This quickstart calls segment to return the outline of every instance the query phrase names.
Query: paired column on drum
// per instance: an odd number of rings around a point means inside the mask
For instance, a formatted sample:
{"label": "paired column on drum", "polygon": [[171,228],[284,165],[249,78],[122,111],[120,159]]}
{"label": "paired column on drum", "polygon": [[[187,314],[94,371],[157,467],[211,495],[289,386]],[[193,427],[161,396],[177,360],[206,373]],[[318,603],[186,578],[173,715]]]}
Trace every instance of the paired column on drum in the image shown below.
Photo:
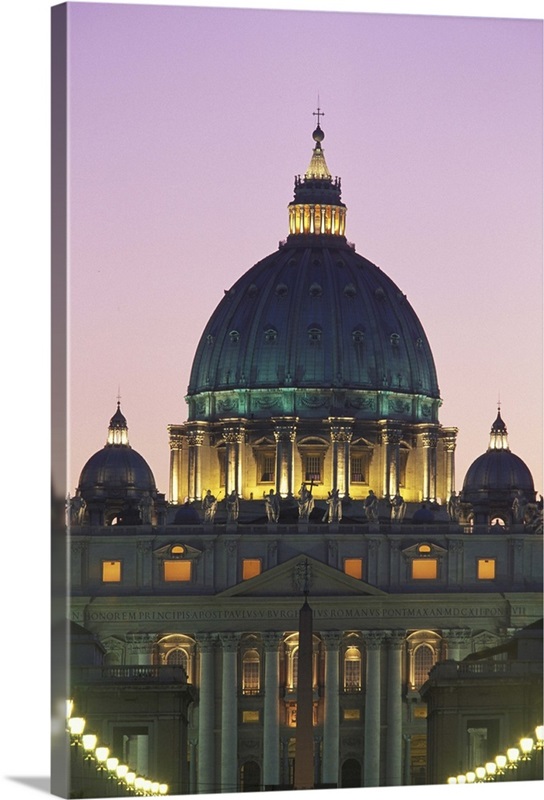
{"label": "paired column on drum", "polygon": [[339,491],[340,498],[349,496],[350,480],[350,445],[353,433],[352,428],[354,418],[333,418],[329,418],[332,449],[332,489]]}
{"label": "paired column on drum", "polygon": [[387,694],[387,738],[386,749],[387,753],[386,770],[386,778],[385,782],[387,786],[395,786],[402,785],[402,748],[403,744],[402,735],[402,660],[405,637],[405,632],[400,630],[391,632],[387,637],[388,651]]}
{"label": "paired column on drum", "polygon": [[423,500],[436,501],[437,456],[438,434],[436,430],[430,430],[423,433],[424,463],[424,475]]}
{"label": "paired column on drum", "polygon": [[242,497],[243,481],[242,460],[242,450],[245,439],[245,428],[241,421],[229,422],[223,427],[223,438],[226,445],[225,462],[225,495],[228,496],[231,492],[235,491],[238,497]]}
{"label": "paired column on drum", "polygon": [[265,652],[264,701],[263,736],[263,786],[278,786],[280,782],[280,751],[279,728],[279,652],[278,647],[282,637],[280,633],[272,632],[267,632],[262,635]]}
{"label": "paired column on drum", "polygon": [[283,497],[289,497],[294,495],[294,445],[296,434],[296,418],[279,418],[272,420],[274,424],[274,435],[276,443],[276,491]]}
{"label": "paired column on drum", "polygon": [[325,649],[325,680],[323,746],[322,779],[323,784],[338,785],[339,756],[339,651],[341,640],[341,633],[332,631],[321,634]]}
{"label": "paired column on drum", "polygon": [[380,759],[381,725],[380,713],[381,709],[381,646],[383,639],[383,633],[376,631],[366,631],[364,635],[367,653],[365,726],[364,731],[364,787],[380,786]]}
{"label": "paired column on drum", "polygon": [[221,644],[222,656],[221,732],[221,792],[236,793],[238,777],[237,773],[238,757],[237,748],[238,736],[237,705],[238,689],[237,682],[238,634],[232,633],[226,633],[219,636]]}
{"label": "paired column on drum", "polygon": [[382,428],[381,433],[383,448],[383,493],[384,497],[393,497],[399,492],[400,478],[400,444],[402,437],[402,429],[398,427],[393,427],[386,423]]}
{"label": "paired column on drum", "polygon": [[200,661],[199,684],[198,748],[198,766],[197,770],[198,786],[198,793],[207,794],[217,790],[214,771],[215,755],[214,726],[214,707],[215,703],[214,692],[214,674],[215,638],[210,634],[199,634],[197,638]]}
{"label": "paired column on drum", "polygon": [[201,428],[194,428],[187,431],[188,453],[188,492],[189,502],[202,499],[201,473],[201,448],[204,441],[205,430]]}
{"label": "paired column on drum", "polygon": [[183,501],[183,496],[184,490],[181,483],[182,470],[183,444],[183,438],[181,426],[168,425],[169,436],[170,458],[169,500],[173,503],[179,503]]}
{"label": "paired column on drum", "polygon": [[446,459],[446,500],[448,500],[455,491],[455,456],[456,442],[458,430],[457,428],[444,428],[443,431],[444,436],[443,443]]}

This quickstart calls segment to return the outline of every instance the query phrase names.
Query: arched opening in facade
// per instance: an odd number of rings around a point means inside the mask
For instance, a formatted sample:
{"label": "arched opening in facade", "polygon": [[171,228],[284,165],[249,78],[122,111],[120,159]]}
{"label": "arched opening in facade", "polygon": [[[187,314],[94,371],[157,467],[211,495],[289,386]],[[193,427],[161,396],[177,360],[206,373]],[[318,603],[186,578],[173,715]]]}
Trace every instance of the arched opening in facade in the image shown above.
{"label": "arched opening in facade", "polygon": [[261,770],[259,764],[254,761],[247,761],[241,765],[240,772],[240,790],[243,792],[250,792],[261,791]]}
{"label": "arched opening in facade", "polygon": [[341,788],[352,788],[361,786],[361,764],[356,758],[349,758],[342,764],[341,773]]}

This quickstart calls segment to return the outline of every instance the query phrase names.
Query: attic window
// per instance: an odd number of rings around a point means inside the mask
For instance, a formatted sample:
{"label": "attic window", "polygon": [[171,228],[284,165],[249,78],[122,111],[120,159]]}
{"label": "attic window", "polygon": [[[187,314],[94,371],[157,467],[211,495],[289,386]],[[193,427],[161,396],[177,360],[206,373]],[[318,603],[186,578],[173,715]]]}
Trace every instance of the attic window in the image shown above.
{"label": "attic window", "polygon": [[418,558],[412,560],[412,578],[418,580],[433,580],[437,578],[438,568],[437,559],[425,558]]}
{"label": "attic window", "polygon": [[192,564],[191,560],[164,560],[164,582],[188,582],[191,580]]}
{"label": "attic window", "polygon": [[121,582],[121,561],[116,560],[114,561],[102,561],[102,582]]}
{"label": "attic window", "polygon": [[431,546],[427,544],[422,544],[418,546],[418,553],[424,555],[426,555],[431,553]]}
{"label": "attic window", "polygon": [[186,551],[185,547],[181,545],[173,545],[171,548],[171,555],[179,557],[185,555]]}

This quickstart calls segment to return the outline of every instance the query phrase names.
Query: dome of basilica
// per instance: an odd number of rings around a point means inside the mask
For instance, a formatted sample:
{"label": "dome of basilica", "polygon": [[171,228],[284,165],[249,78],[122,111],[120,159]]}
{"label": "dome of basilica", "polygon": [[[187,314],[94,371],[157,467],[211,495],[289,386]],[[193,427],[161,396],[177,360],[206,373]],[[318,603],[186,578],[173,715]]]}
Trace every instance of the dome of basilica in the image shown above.
{"label": "dome of basilica", "polygon": [[144,497],[154,499],[157,495],[156,485],[153,473],[147,462],[128,442],[128,428],[126,419],[121,411],[119,402],[117,409],[110,421],[107,441],[104,447],[89,458],[81,472],[77,490],[77,494],[85,503],[89,509],[98,504],[107,509],[106,516],[113,518],[120,513],[126,520],[139,518],[138,507]]}
{"label": "dome of basilica", "polygon": [[[309,167],[303,178],[295,178],[295,197],[289,207],[290,233],[278,250],[257,263],[229,288],[205,328],[196,351],[188,389],[189,418],[212,421],[232,411],[232,415],[267,416],[270,406],[267,398],[271,390],[292,389],[293,406],[286,411],[307,417],[315,404],[337,411],[339,406],[352,416],[378,420],[400,411],[414,422],[427,421],[439,402],[439,390],[433,357],[424,329],[404,293],[380,268],[354,251],[344,234],[346,208],[341,201],[340,180],[329,175],[321,145],[324,135],[319,125],[313,135],[315,145]],[[377,393],[388,392],[392,399],[386,412],[377,400]],[[243,407],[233,397],[233,392],[245,395]],[[315,398],[315,390],[323,390],[320,400]]]}
{"label": "dome of basilica", "polygon": [[530,471],[523,460],[510,450],[507,437],[507,429],[499,411],[491,429],[490,438],[490,444],[487,451],[481,455],[472,463],[467,472],[464,480],[462,496],[466,502],[472,502],[484,493],[505,493],[512,500],[518,490],[524,492],[528,498],[534,498],[535,491],[533,479]]}

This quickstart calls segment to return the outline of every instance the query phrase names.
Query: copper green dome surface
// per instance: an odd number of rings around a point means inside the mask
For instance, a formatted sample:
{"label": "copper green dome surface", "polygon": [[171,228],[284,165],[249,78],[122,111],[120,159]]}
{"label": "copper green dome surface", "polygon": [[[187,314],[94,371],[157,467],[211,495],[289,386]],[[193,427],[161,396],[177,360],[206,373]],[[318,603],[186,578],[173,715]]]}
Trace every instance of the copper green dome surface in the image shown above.
{"label": "copper green dome surface", "polygon": [[209,392],[287,387],[302,389],[349,389],[395,393],[399,396],[416,395],[436,400],[439,394],[435,365],[427,338],[418,317],[402,292],[384,272],[342,242],[330,247],[320,241],[326,237],[314,236],[315,245],[287,244],[255,265],[238,280],[222,299],[205,328],[195,355],[188,392],[189,397]]}

